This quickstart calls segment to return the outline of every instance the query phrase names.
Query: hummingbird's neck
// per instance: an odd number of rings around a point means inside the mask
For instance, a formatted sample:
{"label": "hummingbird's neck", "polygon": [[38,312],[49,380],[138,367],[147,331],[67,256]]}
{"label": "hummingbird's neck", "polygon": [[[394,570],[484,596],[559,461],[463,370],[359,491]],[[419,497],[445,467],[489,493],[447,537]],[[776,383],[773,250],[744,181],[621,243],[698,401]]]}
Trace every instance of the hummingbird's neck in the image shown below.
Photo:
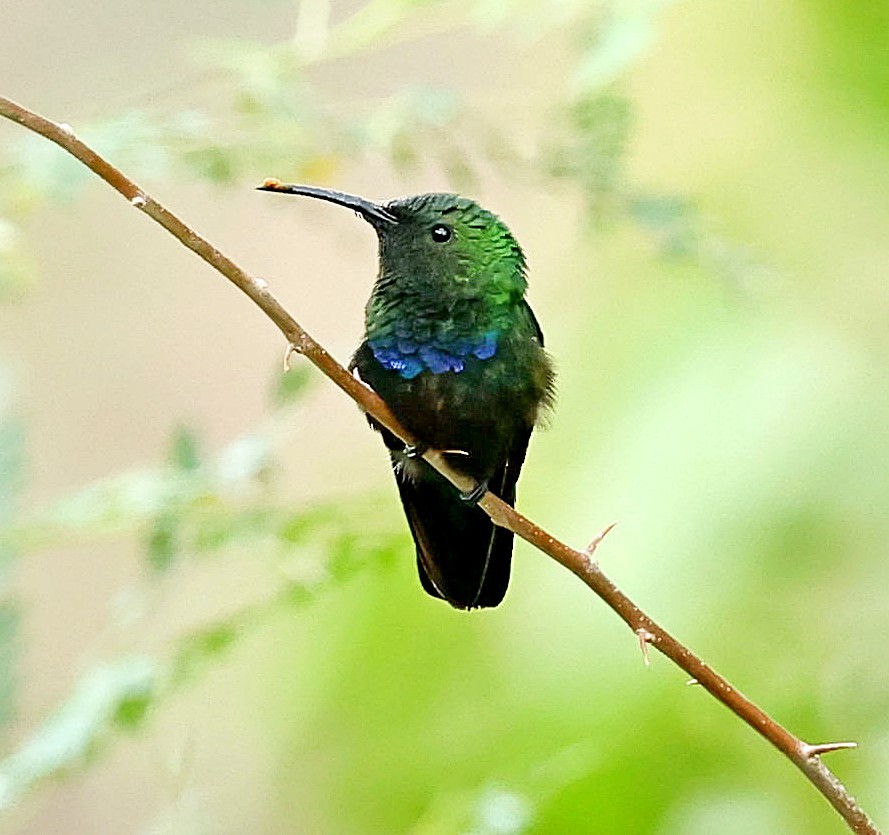
{"label": "hummingbird's neck", "polygon": [[407,380],[425,371],[436,374],[448,372],[461,373],[469,362],[490,360],[497,352],[501,334],[508,328],[511,317],[509,306],[493,304],[474,299],[460,299],[445,306],[440,299],[402,297],[397,304],[389,294],[380,299],[372,297],[367,307],[366,340],[376,359],[386,368],[396,371]]}

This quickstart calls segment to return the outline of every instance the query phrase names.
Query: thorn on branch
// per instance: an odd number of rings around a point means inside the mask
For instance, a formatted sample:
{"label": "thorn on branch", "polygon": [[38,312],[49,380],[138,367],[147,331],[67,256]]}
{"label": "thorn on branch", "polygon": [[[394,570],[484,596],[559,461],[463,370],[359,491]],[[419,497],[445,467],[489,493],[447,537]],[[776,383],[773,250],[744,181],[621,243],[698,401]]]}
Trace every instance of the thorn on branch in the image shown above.
{"label": "thorn on branch", "polygon": [[57,127],[64,133],[70,136],[74,136],[75,134],[73,127],[70,124],[62,122],[64,123],[57,123]]}
{"label": "thorn on branch", "polygon": [[147,203],[147,198],[141,193],[137,193],[130,201],[131,205],[137,208],[144,208]]}
{"label": "thorn on branch", "polygon": [[686,686],[698,686],[701,684],[700,683],[697,679],[693,678],[686,681]]}
{"label": "thorn on branch", "polygon": [[810,759],[828,753],[835,751],[857,748],[857,743],[853,741],[817,744],[812,745],[808,744],[804,744],[803,751],[805,756]]}
{"label": "thorn on branch", "polygon": [[648,647],[656,640],[656,636],[645,628],[640,628],[635,631],[639,641],[640,650],[642,654],[644,663],[647,668],[651,665]]}
{"label": "thorn on branch", "polygon": [[285,349],[283,360],[283,367],[284,373],[288,373],[291,369],[291,357],[295,354],[300,354],[301,352],[298,346],[293,343],[288,343]]}
{"label": "thorn on branch", "polygon": [[597,535],[593,539],[581,552],[591,565],[597,565],[597,561],[594,556],[599,545],[612,529],[616,526],[617,522],[613,522],[606,527]]}

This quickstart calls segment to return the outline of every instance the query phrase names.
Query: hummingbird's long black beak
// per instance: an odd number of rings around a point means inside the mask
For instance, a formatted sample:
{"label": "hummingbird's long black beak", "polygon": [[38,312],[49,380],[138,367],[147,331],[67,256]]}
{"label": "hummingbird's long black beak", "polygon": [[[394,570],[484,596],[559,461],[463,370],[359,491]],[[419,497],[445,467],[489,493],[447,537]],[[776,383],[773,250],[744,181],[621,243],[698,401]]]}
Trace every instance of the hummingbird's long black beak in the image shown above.
{"label": "hummingbird's long black beak", "polygon": [[286,184],[274,179],[268,179],[257,189],[268,191],[312,197],[330,202],[352,209],[373,225],[382,224],[398,224],[398,219],[382,205],[374,203],[361,197],[345,193],[312,186],[295,184]]}

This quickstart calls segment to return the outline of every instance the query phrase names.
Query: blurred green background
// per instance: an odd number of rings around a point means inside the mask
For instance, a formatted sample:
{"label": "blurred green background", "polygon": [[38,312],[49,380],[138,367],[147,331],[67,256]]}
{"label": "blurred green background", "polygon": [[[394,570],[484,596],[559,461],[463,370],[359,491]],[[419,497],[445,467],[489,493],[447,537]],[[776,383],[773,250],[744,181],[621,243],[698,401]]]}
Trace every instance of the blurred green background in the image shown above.
{"label": "blurred green background", "polygon": [[[551,427],[533,438],[518,506],[558,536],[581,546],[610,521],[620,521],[598,554],[604,568],[632,598],[782,722],[810,742],[856,739],[861,747],[828,761],[878,823],[889,820],[889,677],[881,648],[889,627],[889,486],[889,5],[787,0],[753,6],[720,0],[329,2],[12,3],[1,9],[0,92],[75,128],[248,270],[264,277],[301,322],[344,362],[358,341],[375,263],[374,234],[342,209],[254,192],[265,176],[314,182],[380,199],[432,190],[461,190],[501,215],[523,244],[530,263],[530,295],[559,368],[559,403]],[[526,833],[839,833],[846,827],[794,768],[658,655],[644,668],[632,634],[570,574],[519,543],[510,595],[498,610],[459,614],[422,593],[384,452],[349,400],[300,364],[281,382],[282,341],[269,323],[198,260],[47,143],[0,123],[0,560],[6,592],[0,616],[0,695],[5,755],[0,767],[0,831],[36,833],[385,833],[495,835]]]}

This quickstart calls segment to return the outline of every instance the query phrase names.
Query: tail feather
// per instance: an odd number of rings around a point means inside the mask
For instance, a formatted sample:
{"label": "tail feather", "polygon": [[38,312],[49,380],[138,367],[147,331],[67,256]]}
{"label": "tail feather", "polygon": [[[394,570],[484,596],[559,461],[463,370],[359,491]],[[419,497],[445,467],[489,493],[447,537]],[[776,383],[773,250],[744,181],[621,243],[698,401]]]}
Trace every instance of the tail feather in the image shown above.
{"label": "tail feather", "polygon": [[464,609],[496,606],[504,597],[509,579],[513,537],[511,532],[495,526],[484,511],[461,501],[455,487],[430,469],[427,477],[413,480],[398,478],[399,493],[416,546],[418,569],[423,588],[431,595],[445,599],[454,607]]}
{"label": "tail feather", "polygon": [[[444,599],[456,608],[495,607],[503,600],[509,582],[513,541],[513,532],[496,526],[482,509],[462,501],[453,485],[428,466],[407,476],[396,469],[399,493],[416,546],[418,570],[423,587],[430,595]],[[508,459],[489,479],[489,489],[509,504],[514,504],[516,482],[523,462],[530,429],[514,446]]]}

